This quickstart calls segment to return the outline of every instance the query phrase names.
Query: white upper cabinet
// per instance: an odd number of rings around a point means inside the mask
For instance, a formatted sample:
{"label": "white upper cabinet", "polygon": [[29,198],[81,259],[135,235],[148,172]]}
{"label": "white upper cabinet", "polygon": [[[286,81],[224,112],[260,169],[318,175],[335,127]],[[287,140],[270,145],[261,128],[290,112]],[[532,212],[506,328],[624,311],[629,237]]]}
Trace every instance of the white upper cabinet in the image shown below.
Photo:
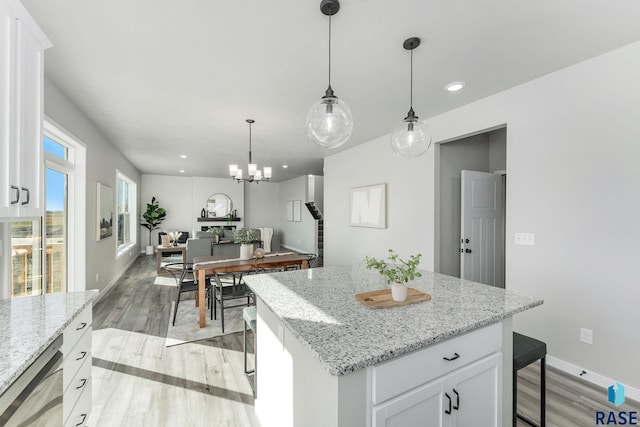
{"label": "white upper cabinet", "polygon": [[44,212],[43,145],[43,102],[44,50],[52,45],[31,17],[17,0],[0,0],[0,99],[1,104],[0,118],[0,217],[33,217],[42,216]]}

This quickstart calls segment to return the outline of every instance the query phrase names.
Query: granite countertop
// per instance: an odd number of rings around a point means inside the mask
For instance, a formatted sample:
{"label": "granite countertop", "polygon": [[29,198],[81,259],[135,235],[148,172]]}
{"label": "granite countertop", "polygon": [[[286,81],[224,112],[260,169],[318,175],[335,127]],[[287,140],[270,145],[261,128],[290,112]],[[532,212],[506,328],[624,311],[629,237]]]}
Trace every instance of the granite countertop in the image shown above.
{"label": "granite countertop", "polygon": [[368,271],[361,265],[328,267],[268,274],[248,275],[244,279],[259,299],[258,304],[263,303],[272,310],[290,332],[300,340],[332,375],[344,375],[480,327],[498,322],[515,314],[542,304],[542,299],[494,287],[422,270],[423,277],[411,282],[410,287],[429,293],[433,298],[429,301],[394,308],[372,309],[355,300],[355,294],[386,288],[383,277],[376,272]]}
{"label": "granite countertop", "polygon": [[63,331],[80,312],[98,296],[98,290],[91,291],[51,294],[44,296],[21,297],[4,300],[0,300],[0,396]]}

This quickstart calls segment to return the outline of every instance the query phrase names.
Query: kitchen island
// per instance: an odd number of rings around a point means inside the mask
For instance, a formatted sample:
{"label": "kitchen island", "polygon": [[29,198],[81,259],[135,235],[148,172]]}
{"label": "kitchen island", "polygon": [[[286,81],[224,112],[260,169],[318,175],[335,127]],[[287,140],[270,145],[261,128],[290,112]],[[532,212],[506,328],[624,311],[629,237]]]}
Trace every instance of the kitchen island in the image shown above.
{"label": "kitchen island", "polygon": [[[12,403],[18,390],[13,385],[49,347],[55,341],[62,336],[63,374],[61,381],[62,407],[59,414],[60,418],[59,425],[85,425],[91,408],[91,312],[92,302],[98,297],[98,291],[86,291],[13,298],[0,301],[0,380],[0,415]],[[54,398],[50,404],[57,403]]]}
{"label": "kitchen island", "polygon": [[379,274],[365,270],[362,265],[329,267],[280,273],[247,276],[245,280],[257,296],[257,386],[256,413],[263,426],[350,426],[415,425],[416,420],[422,420],[419,425],[510,425],[512,336],[511,315],[543,304],[541,299],[422,270],[423,277],[411,283],[411,287],[430,294],[432,299],[418,304],[382,309],[371,309],[356,301],[355,294],[385,288],[384,280]]}

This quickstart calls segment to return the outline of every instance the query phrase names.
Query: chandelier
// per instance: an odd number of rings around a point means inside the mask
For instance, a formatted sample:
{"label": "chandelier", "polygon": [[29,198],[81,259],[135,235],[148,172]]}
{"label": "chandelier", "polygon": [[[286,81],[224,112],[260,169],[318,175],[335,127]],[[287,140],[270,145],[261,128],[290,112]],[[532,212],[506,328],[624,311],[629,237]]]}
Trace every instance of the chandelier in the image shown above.
{"label": "chandelier", "polygon": [[238,182],[254,182],[258,183],[263,180],[268,181],[272,175],[272,167],[264,167],[263,170],[258,169],[258,165],[252,162],[251,139],[251,127],[255,120],[251,119],[247,119],[246,121],[249,125],[249,163],[247,169],[247,176],[243,176],[243,169],[238,168],[238,164],[229,164],[229,172],[232,179]]}

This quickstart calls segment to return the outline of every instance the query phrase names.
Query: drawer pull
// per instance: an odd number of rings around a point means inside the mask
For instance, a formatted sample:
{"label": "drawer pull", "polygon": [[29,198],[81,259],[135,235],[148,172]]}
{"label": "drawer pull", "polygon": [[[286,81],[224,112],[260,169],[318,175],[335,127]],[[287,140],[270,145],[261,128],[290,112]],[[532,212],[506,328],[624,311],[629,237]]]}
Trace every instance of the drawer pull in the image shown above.
{"label": "drawer pull", "polygon": [[82,350],[80,357],[79,357],[75,359],[76,361],[81,360],[87,355],[87,352],[83,351]]}
{"label": "drawer pull", "polygon": [[457,392],[455,388],[454,388],[451,390],[455,393],[456,397],[456,403],[453,407],[453,409],[458,410],[459,410],[460,402],[460,397],[458,392]]}
{"label": "drawer pull", "polygon": [[26,200],[22,202],[21,201],[21,205],[24,205],[29,204],[30,198],[30,192],[28,188],[22,187],[21,188],[25,193],[26,191]]}
{"label": "drawer pull", "polygon": [[78,328],[76,328],[76,330],[80,330],[85,328],[87,325],[87,323],[86,322],[82,322]]}
{"label": "drawer pull", "polygon": [[81,420],[80,422],[75,425],[78,427],[83,425],[86,419],[87,415],[87,414],[82,413],[84,414],[81,414],[82,419]]}
{"label": "drawer pull", "polygon": [[20,196],[20,190],[17,186],[11,185],[10,184],[10,188],[15,191],[15,199],[13,200],[11,200],[10,204],[16,204],[19,202]]}
{"label": "drawer pull", "polygon": [[449,358],[447,357],[443,357],[444,360],[448,361],[452,361],[457,359],[461,356],[456,352],[453,357]]}
{"label": "drawer pull", "polygon": [[452,402],[451,398],[448,393],[445,392],[445,395],[448,400],[448,410],[445,410],[445,414],[451,414],[452,406]]}
{"label": "drawer pull", "polygon": [[80,385],[76,387],[76,389],[80,389],[84,387],[86,385],[87,379],[81,379],[81,383]]}

